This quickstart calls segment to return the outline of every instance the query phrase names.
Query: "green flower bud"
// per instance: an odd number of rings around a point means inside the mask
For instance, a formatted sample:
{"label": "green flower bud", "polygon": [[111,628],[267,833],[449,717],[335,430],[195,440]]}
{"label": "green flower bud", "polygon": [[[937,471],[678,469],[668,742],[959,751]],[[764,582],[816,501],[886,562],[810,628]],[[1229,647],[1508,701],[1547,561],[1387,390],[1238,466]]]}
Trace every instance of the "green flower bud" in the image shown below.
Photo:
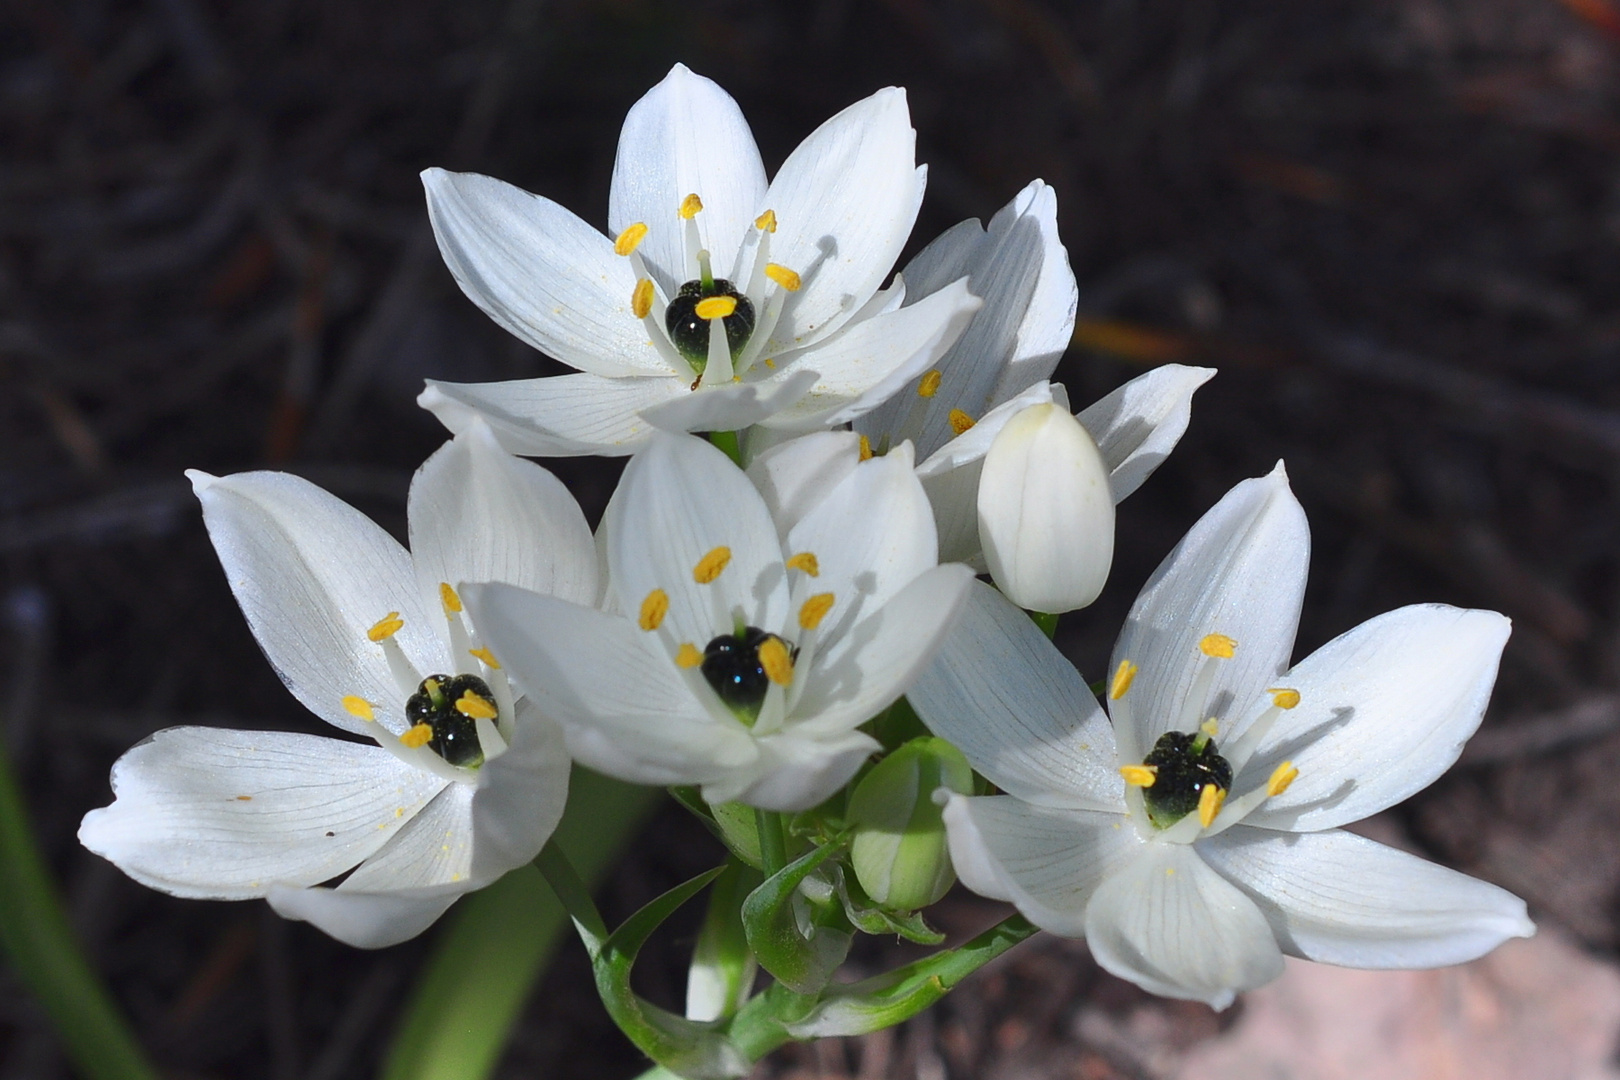
{"label": "green flower bud", "polygon": [[875,903],[888,910],[907,911],[923,908],[939,900],[956,880],[949,856],[941,807],[934,802],[934,793],[942,787],[961,794],[971,794],[973,779],[971,767],[959,750],[941,738],[925,737],[907,742],[880,761],[857,785],[850,800],[848,819],[855,829],[850,861],[860,886]]}

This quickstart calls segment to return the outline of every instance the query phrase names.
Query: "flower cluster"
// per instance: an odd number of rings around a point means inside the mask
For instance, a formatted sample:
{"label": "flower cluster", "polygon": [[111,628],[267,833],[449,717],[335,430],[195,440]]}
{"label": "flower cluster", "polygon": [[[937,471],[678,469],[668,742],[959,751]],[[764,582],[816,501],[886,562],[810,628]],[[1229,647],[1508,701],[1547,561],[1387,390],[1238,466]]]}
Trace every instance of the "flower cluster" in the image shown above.
{"label": "flower cluster", "polygon": [[[1310,539],[1283,470],[1237,484],[1192,530],[1147,583],[1124,625],[1100,699],[1049,640],[1057,615],[1090,606],[1110,575],[1116,508],[1176,446],[1209,369],[1159,366],[1077,413],[1052,374],[1073,330],[1078,291],[1058,234],[1054,191],[1036,180],[989,221],[951,228],[891,276],[925,190],[903,91],[884,89],[828,119],[768,178],[738,105],[715,84],[678,65],[625,119],[603,233],[554,203],[486,176],[427,171],[427,207],[443,258],[466,295],[503,327],[579,373],[483,386],[430,382],[420,400],[454,435],[417,473],[409,495],[409,551],[355,510],[301,478],[280,473],[190,474],[219,560],[252,630],[286,687],[337,736],[185,728],[158,732],[114,766],[114,803],[85,817],[80,839],[143,883],[184,897],[266,898],[278,911],[361,947],[385,946],[421,932],[461,896],[540,856],[565,804],[571,762],[637,784],[669,786],[717,832],[751,885],[714,888],[747,930],[747,978],[694,969],[692,1017],[718,1024],[747,996],[755,960],[802,997],[775,1031],[800,1037],[892,1022],[944,991],[938,976],[839,987],[830,978],[856,930],[938,941],[919,913],[959,878],[977,893],[1012,902],[1032,926],[1085,939],[1103,967],[1154,992],[1220,1006],[1280,973],[1284,954],[1364,968],[1458,963],[1532,930],[1522,902],[1503,891],[1342,830],[1433,782],[1480,723],[1509,627],[1502,615],[1424,604],[1383,615],[1293,662]],[[698,1075],[734,1075],[746,1040],[703,1051],[712,1028],[681,1028],[630,996],[613,1013],[651,1055]],[[563,484],[523,456],[632,455],[595,534]]]}

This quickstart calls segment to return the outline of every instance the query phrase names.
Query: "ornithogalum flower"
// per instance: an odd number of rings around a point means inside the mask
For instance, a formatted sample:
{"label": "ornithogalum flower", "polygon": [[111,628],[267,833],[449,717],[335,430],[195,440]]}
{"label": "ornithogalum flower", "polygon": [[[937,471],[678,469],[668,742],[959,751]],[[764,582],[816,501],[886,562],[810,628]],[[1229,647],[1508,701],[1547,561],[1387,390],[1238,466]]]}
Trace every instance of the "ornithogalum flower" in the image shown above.
{"label": "ornithogalum flower", "polygon": [[651,424],[675,431],[733,430],[759,424],[796,431],[830,428],[874,407],[925,368],[955,341],[979,303],[961,280],[937,284],[928,298],[902,308],[904,284],[879,291],[912,228],[924,190],[904,92],[891,87],[851,106],[824,123],[790,155],[769,185],[751,132],[733,98],[679,64],[629,111],[621,136],[610,191],[608,236],[551,201],[487,177],[432,169],[423,174],[430,216],[444,259],[465,293],[504,328],[581,373],[553,378],[481,385],[431,383],[419,401],[456,432],[475,414],[483,415],[513,452],[552,455],[629,453],[646,440]]}
{"label": "ornithogalum flower", "polygon": [[1055,933],[1085,938],[1102,967],[1153,992],[1226,1007],[1237,993],[1280,975],[1283,955],[1364,968],[1424,968],[1467,961],[1533,929],[1521,900],[1493,886],[1339,829],[1425,788],[1454,761],[1481,719],[1510,626],[1501,614],[1436,605],[1409,606],[1370,620],[1289,667],[1308,563],[1308,526],[1280,468],[1236,487],[1194,527],[1142,590],[1116,646],[1106,695],[1112,724],[1078,674],[1024,613],[987,586],[977,585],[953,634],[909,697],[922,717],[1006,794],[951,798],[944,814],[955,868],[970,889],[1014,903],[1031,921]]}
{"label": "ornithogalum flower", "polygon": [[658,433],[630,462],[603,522],[612,587],[624,614],[612,614],[501,584],[469,588],[466,601],[489,640],[546,712],[562,721],[573,757],[597,770],[637,783],[700,785],[711,803],[739,801],[767,810],[799,810],[818,804],[847,782],[878,743],[856,728],[907,691],[948,629],[972,577],[963,565],[938,565],[930,512],[906,446],[854,468],[783,535],[749,478],[720,451],[692,436]]}
{"label": "ornithogalum flower", "polygon": [[535,857],[562,814],[570,766],[559,730],[514,685],[461,606],[457,582],[503,580],[589,604],[597,598],[596,554],[581,511],[561,483],[539,466],[507,456],[484,425],[474,424],[426,461],[412,483],[409,499],[410,552],[359,512],[306,480],[273,471],[217,477],[190,472],[214,546],[254,635],[288,688],[311,712],[361,741],[302,734],[185,727],[161,731],[123,755],[113,768],[114,804],[85,816],[80,841],[146,885],[180,896],[207,899],[267,898],[276,910],[359,947],[381,947],[419,934],[460,896]]}

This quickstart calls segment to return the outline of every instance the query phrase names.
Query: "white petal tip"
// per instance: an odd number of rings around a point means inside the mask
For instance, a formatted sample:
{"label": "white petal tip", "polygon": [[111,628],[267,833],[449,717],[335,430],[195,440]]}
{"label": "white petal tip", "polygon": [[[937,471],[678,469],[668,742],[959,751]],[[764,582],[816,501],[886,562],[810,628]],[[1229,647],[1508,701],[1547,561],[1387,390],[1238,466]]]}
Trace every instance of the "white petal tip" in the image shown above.
{"label": "white petal tip", "polygon": [[1286,486],[1289,480],[1283,459],[1279,459],[1271,472],[1267,474],[1267,479],[1274,479],[1279,481]]}
{"label": "white petal tip", "polygon": [[199,495],[213,485],[218,482],[220,478],[201,470],[195,469],[188,469],[183,473],[192,484],[194,493]]}

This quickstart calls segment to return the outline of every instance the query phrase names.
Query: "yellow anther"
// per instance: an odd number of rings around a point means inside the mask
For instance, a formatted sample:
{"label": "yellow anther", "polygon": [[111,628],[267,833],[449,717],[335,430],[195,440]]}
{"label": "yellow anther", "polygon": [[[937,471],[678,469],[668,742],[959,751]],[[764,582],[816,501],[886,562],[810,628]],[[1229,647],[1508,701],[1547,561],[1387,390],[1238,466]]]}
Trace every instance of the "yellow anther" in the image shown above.
{"label": "yellow anther", "polygon": [[1200,793],[1198,811],[1200,823],[1204,828],[1208,828],[1213,822],[1224,804],[1227,794],[1226,790],[1214,784],[1205,784]]}
{"label": "yellow anther", "polygon": [[1211,738],[1216,737],[1219,733],[1219,725],[1216,718],[1210,717],[1204,721],[1200,727],[1200,731]]}
{"label": "yellow anther", "polygon": [[375,718],[374,706],[366,699],[353,695],[343,697],[341,704],[348,713],[364,721],[372,722]]}
{"label": "yellow anther", "polygon": [[1279,708],[1290,710],[1294,708],[1300,703],[1301,697],[1297,690],[1288,688],[1270,688],[1266,692],[1272,695],[1274,705]]}
{"label": "yellow anther", "polygon": [[1138,666],[1128,660],[1121,660],[1112,679],[1109,691],[1109,700],[1118,700],[1124,696],[1130,688],[1138,671]]}
{"label": "yellow anther", "polygon": [[499,670],[502,666],[492,652],[486,647],[477,647],[469,650],[469,654],[479,660],[492,670]]}
{"label": "yellow anther", "polygon": [[431,725],[424,722],[416,725],[400,736],[400,743],[412,749],[419,748],[427,744],[432,738],[434,733]]}
{"label": "yellow anther", "polygon": [[770,680],[778,685],[785,686],[791,683],[793,676],[793,663],[790,651],[780,638],[769,637],[758,648],[758,660]]}
{"label": "yellow anther", "polygon": [[919,397],[927,399],[936,395],[941,384],[943,376],[941,370],[935,369],[926,373],[920,380],[917,391]]}
{"label": "yellow anther", "polygon": [[466,690],[460,699],[455,702],[455,707],[457,711],[466,716],[476,719],[495,719],[499,713],[493,703],[471,690]]}
{"label": "yellow anther", "polygon": [[636,318],[646,318],[651,311],[654,295],[654,287],[651,280],[645,278],[638,281],[633,291],[631,299],[632,312]]}
{"label": "yellow anther", "polygon": [[776,263],[767,263],[764,272],[767,277],[787,291],[794,292],[798,291],[801,287],[802,282],[799,274],[791,269]]}
{"label": "yellow anther", "polygon": [[1200,650],[1206,655],[1214,658],[1229,659],[1234,656],[1237,643],[1234,639],[1220,633],[1212,633],[1201,639],[1199,643]]}
{"label": "yellow anther", "polygon": [[675,659],[678,666],[689,669],[700,665],[704,659],[704,655],[692,642],[684,642],[679,648]]}
{"label": "yellow anther", "polygon": [[1152,787],[1156,780],[1157,766],[1147,765],[1129,765],[1120,767],[1120,773],[1128,785],[1135,787],[1147,788]]}
{"label": "yellow anther", "polygon": [[1271,774],[1267,783],[1267,797],[1275,797],[1285,792],[1292,783],[1299,775],[1299,770],[1292,765],[1291,761],[1283,761]]}
{"label": "yellow anther", "polygon": [[367,633],[368,639],[375,643],[379,643],[391,637],[403,627],[404,622],[399,616],[399,612],[393,610],[370,628]]}
{"label": "yellow anther", "polygon": [[816,628],[832,608],[835,602],[834,594],[829,592],[816,594],[807,599],[801,607],[799,615],[799,624],[803,629],[811,630]]}
{"label": "yellow anther", "polygon": [[773,210],[767,209],[754,222],[755,227],[763,231],[774,233],[777,228],[777,218]]}
{"label": "yellow anther", "polygon": [[973,427],[977,423],[971,416],[961,409],[952,409],[949,413],[947,418],[954,435],[961,435]]}
{"label": "yellow anther", "polygon": [[644,222],[638,222],[629,226],[620,233],[616,239],[614,245],[615,254],[622,256],[627,256],[634,252],[649,232],[649,228]]}
{"label": "yellow anther", "polygon": [[646,597],[641,605],[638,620],[639,627],[645,631],[655,631],[660,627],[668,611],[669,598],[663,589],[653,589]]}
{"label": "yellow anther", "polygon": [[687,195],[680,205],[679,212],[681,217],[686,220],[690,220],[703,210],[703,202],[695,192]]}
{"label": "yellow anther", "polygon": [[737,298],[730,296],[713,296],[700,300],[694,307],[694,312],[700,319],[711,320],[728,317],[735,312],[737,305]]}
{"label": "yellow anther", "polygon": [[694,580],[699,584],[708,584],[713,582],[723,571],[729,563],[732,553],[728,546],[718,546],[707,553],[695,566],[693,572]]}
{"label": "yellow anther", "polygon": [[442,606],[447,615],[459,613],[463,610],[463,604],[452,586],[445,582],[440,582],[439,591]]}
{"label": "yellow anther", "polygon": [[863,462],[869,460],[874,456],[869,438],[864,434],[859,435],[859,460]]}
{"label": "yellow anther", "polygon": [[811,577],[819,577],[819,562],[813,553],[807,551],[795,554],[787,560],[785,565],[790,569],[800,570]]}

